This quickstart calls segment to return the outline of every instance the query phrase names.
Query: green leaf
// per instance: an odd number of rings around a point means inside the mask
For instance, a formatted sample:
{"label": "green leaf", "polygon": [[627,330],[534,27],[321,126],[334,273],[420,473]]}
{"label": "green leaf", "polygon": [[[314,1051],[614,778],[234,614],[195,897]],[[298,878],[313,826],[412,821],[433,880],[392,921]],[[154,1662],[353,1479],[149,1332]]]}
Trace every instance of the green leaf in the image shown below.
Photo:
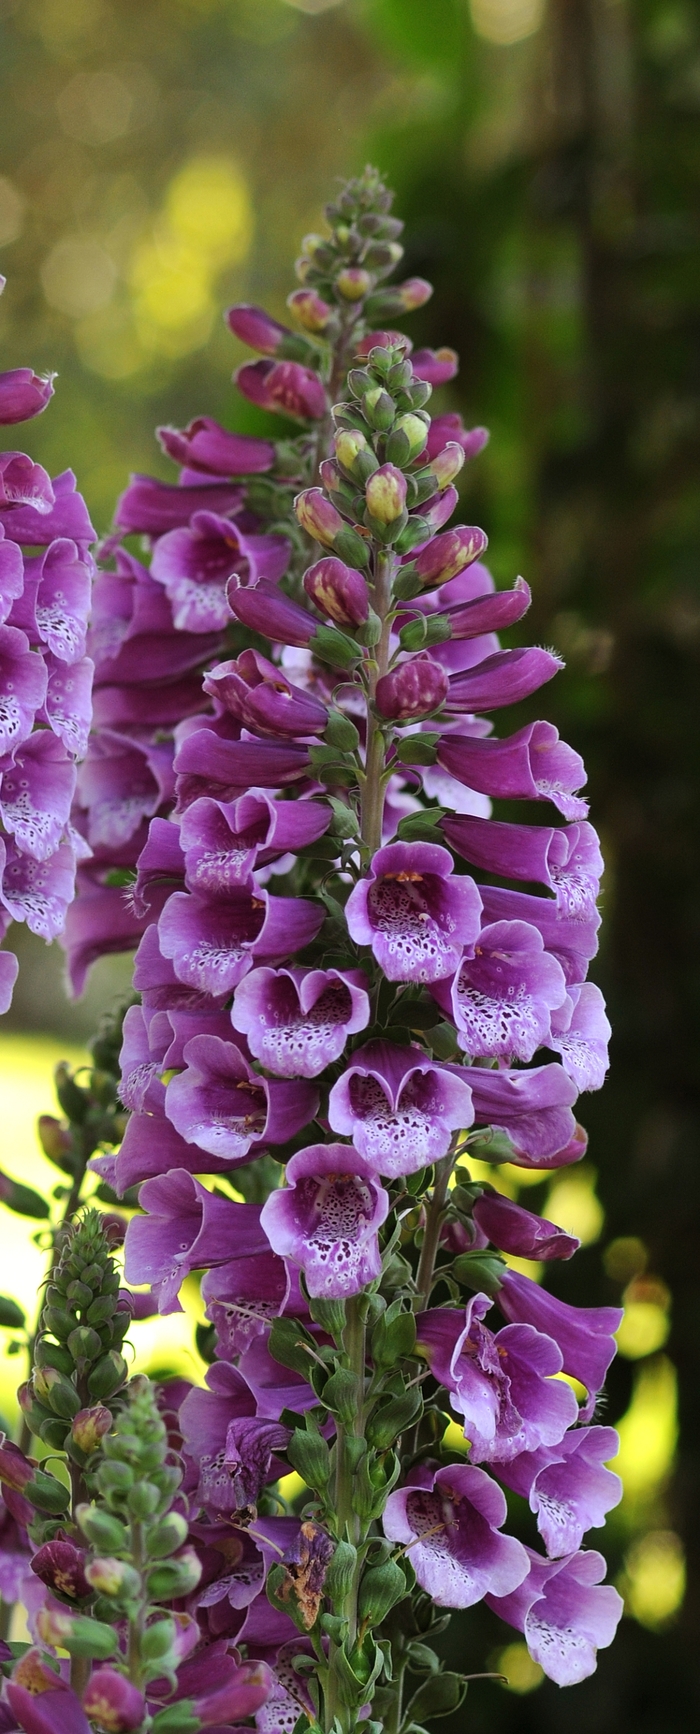
{"label": "green leaf", "polygon": [[466,1693],[466,1683],[459,1674],[446,1671],[432,1675],[420,1686],[409,1704],[407,1714],[412,1721],[421,1721],[453,1713],[461,1704]]}
{"label": "green leaf", "polygon": [[15,1329],[20,1329],[26,1324],[26,1315],[18,1304],[11,1297],[0,1296],[0,1326]]}

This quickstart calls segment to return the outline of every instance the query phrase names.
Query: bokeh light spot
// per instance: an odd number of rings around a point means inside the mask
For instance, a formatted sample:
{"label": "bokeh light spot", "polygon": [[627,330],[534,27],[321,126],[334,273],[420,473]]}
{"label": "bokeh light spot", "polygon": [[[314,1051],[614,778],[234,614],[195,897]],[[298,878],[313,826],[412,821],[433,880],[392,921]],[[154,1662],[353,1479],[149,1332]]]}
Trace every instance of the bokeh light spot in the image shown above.
{"label": "bokeh light spot", "polygon": [[471,19],[476,33],[487,41],[502,46],[509,46],[533,34],[541,25],[544,13],[544,0],[470,0]]}
{"label": "bokeh light spot", "polygon": [[653,1530],[635,1540],[625,1557],[625,1569],[617,1585],[624,1597],[626,1611],[645,1627],[654,1630],[664,1625],[678,1612],[684,1598],[686,1579],[685,1561],[681,1540],[673,1531]]}
{"label": "bokeh light spot", "polygon": [[604,1211],[595,1193],[596,1177],[595,1169],[578,1167],[576,1171],[563,1174],[554,1181],[549,1191],[544,1214],[556,1222],[557,1226],[578,1237],[583,1245],[592,1244],[599,1238],[604,1222]]}
{"label": "bokeh light spot", "polygon": [[624,1484],[624,1503],[628,1505],[651,1498],[664,1483],[672,1467],[677,1441],[677,1378],[675,1368],[667,1357],[660,1355],[641,1365],[636,1377],[632,1400],[629,1408],[618,1424],[620,1447],[614,1466]]}
{"label": "bokeh light spot", "polygon": [[23,229],[25,205],[22,195],[9,179],[3,176],[0,179],[0,245],[9,244],[18,238]]}
{"label": "bokeh light spot", "polygon": [[110,300],[115,286],[117,273],[115,264],[107,252],[97,241],[68,237],[56,244],[41,266],[41,279],[46,299],[51,306],[73,318],[79,318],[105,306]]}
{"label": "bokeh light spot", "polygon": [[525,1643],[521,1641],[509,1644],[499,1653],[496,1662],[497,1669],[505,1676],[503,1684],[508,1691],[523,1695],[537,1688],[545,1678],[541,1666],[531,1658]]}

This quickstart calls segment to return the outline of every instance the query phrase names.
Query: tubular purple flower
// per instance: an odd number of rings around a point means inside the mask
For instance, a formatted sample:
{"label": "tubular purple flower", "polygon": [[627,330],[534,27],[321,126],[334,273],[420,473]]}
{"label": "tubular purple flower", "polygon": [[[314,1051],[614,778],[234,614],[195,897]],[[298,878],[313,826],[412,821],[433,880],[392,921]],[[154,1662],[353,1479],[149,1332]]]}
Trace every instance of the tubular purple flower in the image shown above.
{"label": "tubular purple flower", "polygon": [[328,401],[322,381],[317,373],[295,361],[263,361],[245,364],[237,370],[234,376],[235,384],[245,397],[262,409],[283,414],[305,422],[322,420],[328,412]]}
{"label": "tubular purple flower", "polygon": [[612,1033],[601,991],[595,984],[586,982],[579,986],[571,986],[564,1004],[553,1015],[549,1046],[559,1053],[563,1066],[581,1091],[602,1089],[608,1065],[608,1042]]}
{"label": "tubular purple flower", "polygon": [[500,1490],[485,1472],[469,1465],[452,1465],[432,1473],[427,1467],[413,1471],[410,1484],[389,1494],[383,1518],[384,1533],[389,1540],[411,1548],[410,1558],[419,1583],[438,1607],[471,1607],[490,1592],[506,1596],[526,1578],[529,1564],[526,1551],[516,1539],[498,1533],[507,1516],[506,1502]]}
{"label": "tubular purple flower", "polygon": [[182,1310],[176,1297],[183,1281],[191,1270],[204,1268],[230,1259],[237,1240],[242,1240],[248,1253],[267,1248],[257,1210],[212,1193],[184,1169],[171,1171],[145,1181],[141,1188],[140,1203],[143,1214],[133,1217],[129,1223],[125,1243],[125,1274],[128,1282],[138,1284],[149,1282],[158,1300],[158,1311],[164,1313]]}
{"label": "tubular purple flower", "polygon": [[143,1693],[122,1674],[108,1667],[101,1667],[93,1672],[83,1693],[83,1707],[91,1719],[110,1734],[131,1734],[142,1726],[147,1707]]}
{"label": "tubular purple flower", "polygon": [[275,450],[273,442],[256,437],[230,432],[210,417],[203,416],[195,419],[183,430],[167,427],[157,428],[157,436],[163,449],[174,461],[192,469],[219,476],[237,476],[267,472],[274,464]]}
{"label": "tubular purple flower", "polygon": [[397,1047],[384,1040],[375,1040],[355,1052],[341,1077],[332,1087],[327,1110],[332,1131],[351,1138],[356,1148],[378,1173],[391,1179],[417,1171],[447,1155],[454,1132],[471,1126],[474,1114],[469,1086],[458,1075],[435,1063],[418,1047]]}
{"label": "tubular purple flower", "polygon": [[544,1561],[529,1548],[530,1572],[522,1585],[506,1597],[488,1594],[487,1603],[499,1616],[524,1634],[529,1652],[548,1677],[561,1686],[575,1685],[595,1672],[598,1649],[606,1647],[612,1642],[623,1610],[622,1599],[613,1587],[601,1584],[607,1564],[598,1552],[579,1552],[557,1561]]}
{"label": "tubular purple flower", "polygon": [[0,951],[0,1014],[4,1014],[9,1009],[12,1002],[13,989],[16,982],[19,970],[18,960],[12,953],[5,951]]}
{"label": "tubular purple flower", "polygon": [[225,1041],[215,1035],[194,1035],[184,1048],[185,1070],[173,1077],[166,1090],[166,1113],[179,1132],[190,1143],[232,1163],[244,1162],[252,1147],[264,1143],[274,1144],[284,1143],[312,1120],[318,1108],[318,1092],[306,1082],[270,1080],[259,1077],[234,1041]]}
{"label": "tubular purple flower", "polygon": [[255,969],[242,980],[235,992],[231,1018],[235,1028],[245,1034],[252,1054],[273,1073],[284,1078],[314,1078],[343,1053],[348,1036],[365,1028],[371,1019],[366,976],[360,971],[294,969]]}
{"label": "tubular purple flower", "polygon": [[68,469],[51,481],[55,504],[46,512],[31,506],[0,507],[0,521],[14,540],[26,546],[37,547],[48,546],[55,538],[66,537],[84,545],[96,541],[96,533],[91,523],[84,500],[77,491],[75,474]]}
{"label": "tubular purple flower", "polygon": [[561,1348],[563,1370],[586,1386],[590,1396],[580,1415],[583,1420],[590,1419],[597,1397],[616,1351],[614,1336],[622,1320],[624,1309],[608,1307],[577,1308],[556,1298],[542,1289],[530,1279],[511,1270],[506,1270],[497,1298],[500,1310],[509,1321],[528,1323],[551,1336]]}
{"label": "tubular purple flower", "polygon": [[473,1462],[509,1462],[524,1451],[531,1451],[542,1445],[557,1445],[579,1416],[576,1398],[571,1388],[557,1377],[562,1368],[562,1354],[552,1338],[527,1325],[510,1325],[495,1333],[481,1323],[493,1303],[487,1296],[478,1293],[471,1298],[464,1313],[445,1307],[418,1315],[418,1342],[436,1378],[449,1389],[452,1406],[461,1414]]}
{"label": "tubular purple flower", "polygon": [[283,1260],[269,1249],[266,1253],[235,1258],[207,1272],[202,1281],[201,1290],[207,1317],[215,1326],[217,1338],[217,1354],[219,1359],[232,1359],[245,1352],[253,1340],[267,1332],[271,1320],[286,1311],[307,1310],[298,1292],[298,1281],[293,1283],[290,1270]]}
{"label": "tubular purple flower", "polygon": [[512,891],[503,887],[482,886],[481,891],[484,908],[484,918],[489,921],[512,920],[526,921],[540,930],[546,949],[561,962],[568,987],[580,984],[586,976],[589,961],[596,955],[598,948],[597,934],[602,919],[595,908],[580,915],[561,912],[552,899]]}
{"label": "tubular purple flower", "polygon": [[456,526],[440,535],[436,535],[423,547],[412,562],[422,586],[427,589],[447,582],[481,557],[488,545],[488,539],[483,531],[477,527]]}
{"label": "tubular purple flower", "polygon": [[177,777],[178,799],[181,810],[199,796],[209,795],[225,800],[237,797],[252,786],[274,789],[283,787],[309,775],[310,763],[307,749],[295,743],[278,744],[270,741],[238,741],[220,739],[210,728],[201,728],[186,738],[176,752],[174,766]]}
{"label": "tubular purple flower", "polygon": [[69,666],[56,660],[49,651],[44,658],[48,678],[45,702],[38,714],[39,721],[45,721],[73,757],[80,759],[86,755],[92,711],[92,688],[94,664],[88,656]]}
{"label": "tubular purple flower", "polygon": [[243,499],[242,488],[231,483],[213,483],[202,480],[200,485],[182,485],[166,483],[146,475],[136,474],[130,477],[129,485],[117,502],[115,521],[117,528],[125,534],[144,534],[157,537],[175,528],[187,526],[195,512],[204,510],[223,515],[241,507]]}
{"label": "tubular purple flower", "polygon": [[452,974],[459,965],[464,947],[472,947],[478,936],[481,901],[474,882],[468,877],[453,877],[453,857],[439,845],[398,843],[385,846],[374,855],[368,875],[355,886],[346,905],[346,918],[350,935],[357,943],[369,945],[388,980],[431,982]]}
{"label": "tubular purple flower", "polygon": [[259,581],[253,586],[243,587],[235,574],[227,583],[226,598],[231,612],[244,626],[269,638],[274,642],[301,647],[309,645],[317,628],[317,621],[307,610],[283,594],[272,584]]}
{"label": "tubular purple flower", "polygon": [[592,1426],[577,1428],[566,1434],[558,1444],[522,1454],[506,1465],[498,1465],[497,1473],[507,1486],[528,1500],[549,1557],[557,1558],[574,1553],[580,1546],[584,1535],[591,1527],[604,1527],[606,1514],[620,1502],[624,1490],[620,1477],[605,1466],[619,1451],[619,1436],[611,1427]]}
{"label": "tubular purple flower", "polygon": [[[169,1042],[166,1035],[165,1043],[154,1041],[156,1018],[147,1025],[142,1006],[135,1005],[128,1007],[123,1024],[123,1039],[119,1058],[120,1070],[119,1097],[125,1106],[135,1112],[164,1112],[165,1087],[159,1075],[165,1068],[165,1050]],[[168,1034],[172,1033],[168,1025]]]}
{"label": "tubular purple flower", "polygon": [[448,697],[450,685],[445,669],[426,652],[398,664],[393,670],[378,680],[375,694],[377,709],[383,717],[396,721],[416,720],[429,714],[440,707]]}
{"label": "tubular purple flower", "polygon": [[256,962],[280,962],[315,938],[324,918],[323,908],[300,898],[270,897],[265,890],[251,884],[233,888],[225,901],[204,901],[190,894],[176,892],[168,900],[159,921],[159,941],[164,957],[172,958],[178,979],[202,992],[216,994],[229,993]]}
{"label": "tubular purple flower", "polygon": [[291,293],[287,299],[287,304],[294,317],[303,330],[314,335],[321,334],[326,331],[333,316],[333,308],[312,289],[299,289]]}
{"label": "tubular purple flower", "polygon": [[67,1539],[58,1537],[38,1547],[31,1561],[31,1569],[41,1581],[59,1595],[74,1602],[90,1595],[90,1587],[85,1575],[85,1551]]}
{"label": "tubular purple flower", "polygon": [[32,642],[45,644],[59,661],[73,665],[85,656],[86,635],[94,567],[92,560],[82,558],[75,542],[66,538],[58,538],[37,558],[25,560],[24,598],[13,609],[12,622],[27,631]]}
{"label": "tubular purple flower", "polygon": [[[205,896],[224,896],[232,886],[245,882],[255,866],[262,866],[317,839],[328,829],[331,817],[330,809],[319,801],[276,802],[266,791],[253,789],[229,804],[204,797],[196,801],[183,813],[179,831],[188,889]],[[139,869],[144,859],[139,857]]]}
{"label": "tubular purple flower", "polygon": [[464,957],[452,982],[439,983],[434,996],[457,1027],[459,1046],[472,1056],[529,1062],[539,1046],[549,1043],[551,1012],[565,1003],[566,985],[562,966],[545,949],[539,929],[524,922],[497,922],[482,928],[472,955]]}
{"label": "tubular purple flower", "polygon": [[448,706],[453,710],[464,710],[471,713],[489,710],[520,701],[534,692],[564,667],[560,659],[543,649],[534,648],[499,651],[465,672],[454,675],[449,684]]}
{"label": "tubular purple flower", "polygon": [[20,368],[0,373],[0,425],[11,425],[28,420],[43,412],[53,394],[53,376],[38,376],[29,368]]}
{"label": "tubular purple flower", "polygon": [[[32,508],[35,512],[44,516],[50,512],[55,502],[53,486],[46,471],[25,454],[9,451],[0,454],[0,507],[11,507],[22,506]],[[12,531],[12,518],[8,522],[8,528]]]}
{"label": "tubular purple flower", "polygon": [[6,830],[14,836],[18,848],[38,861],[46,861],[59,846],[68,823],[76,779],[76,769],[62,744],[50,731],[42,730],[31,736],[17,751],[7,768],[0,770],[0,817]]}
{"label": "tubular purple flower", "polygon": [[225,320],[232,332],[245,344],[264,356],[275,356],[281,343],[292,335],[289,329],[270,316],[264,309],[251,304],[236,304],[228,309],[225,315]]}
{"label": "tubular purple flower", "polygon": [[450,609],[447,615],[453,640],[471,639],[485,633],[498,632],[514,624],[522,618],[529,608],[531,601],[531,589],[522,578],[517,578],[513,589],[484,595],[477,595]]}
{"label": "tubular purple flower", "polygon": [[284,571],[289,557],[289,542],[282,536],[244,536],[232,520],[219,517],[212,512],[200,511],[194,513],[187,528],[169,530],[157,541],[150,570],[153,578],[163,584],[172,607],[175,628],[196,633],[222,629],[227,624],[230,614],[226,593],[227,582],[235,572],[248,582],[260,577],[274,582]]}
{"label": "tubular purple flower", "polygon": [[286,1187],[269,1195],[261,1213],[261,1224],[274,1251],[302,1267],[310,1296],[345,1298],[356,1293],[379,1276],[382,1265],[377,1233],[388,1213],[389,1199],[385,1190],[377,1184],[374,1170],[349,1146],[331,1143],[309,1146],[292,1157],[286,1168]]}
{"label": "tubular purple flower", "polygon": [[366,581],[361,572],[348,566],[336,557],[331,556],[322,559],[307,570],[303,579],[304,590],[323,616],[341,626],[357,627],[365,624],[369,614],[369,595]]}
{"label": "tubular purple flower", "polygon": [[582,760],[575,751],[559,739],[558,731],[552,724],[542,721],[529,724],[508,738],[482,740],[444,736],[438,746],[438,762],[460,781],[488,795],[509,799],[551,800],[566,819],[575,820],[585,819],[588,809],[587,802],[576,793],[587,780]]}
{"label": "tubular purple flower", "polygon": [[63,931],[67,909],[73,898],[75,882],[75,853],[68,842],[61,842],[52,855],[40,863],[19,851],[13,839],[8,840],[7,847],[0,838],[0,900],[14,921],[25,921],[30,931],[49,941],[59,936]]}
{"label": "tubular purple flower", "polygon": [[13,626],[0,626],[0,754],[12,752],[27,739],[31,732],[37,712],[44,702],[47,694],[47,672],[42,656],[30,650],[27,634]]}
{"label": "tubular purple flower", "polygon": [[455,377],[459,369],[459,358],[456,352],[448,347],[442,347],[436,351],[426,348],[415,350],[412,355],[412,364],[414,377],[436,387],[448,382]]}
{"label": "tubular purple flower", "polygon": [[539,1260],[569,1259],[580,1246],[580,1241],[557,1227],[554,1223],[536,1216],[504,1195],[494,1192],[485,1192],[477,1199],[473,1209],[474,1220],[492,1243],[502,1251],[521,1257]]}
{"label": "tubular purple flower", "polygon": [[290,683],[281,669],[255,650],[247,649],[242,652],[237,659],[215,665],[204,677],[203,689],[246,727],[265,735],[282,738],[309,737],[323,734],[328,722],[328,708],[311,694]]}
{"label": "tubular purple flower", "polygon": [[474,1067],[458,1068],[458,1075],[468,1082],[472,1090],[476,1122],[506,1132],[513,1146],[512,1161],[520,1166],[548,1168],[560,1166],[563,1158],[569,1162],[580,1159],[586,1148],[579,1145],[576,1153],[569,1148],[577,1127],[571,1108],[577,1097],[576,1087],[560,1065],[547,1065],[525,1071],[499,1069],[495,1071]]}
{"label": "tubular purple flower", "polygon": [[489,441],[489,431],[481,426],[466,431],[459,413],[451,412],[432,419],[428,437],[427,451],[431,459],[438,455],[448,442],[456,441],[463,447],[466,462],[478,455]]}
{"label": "tubular purple flower", "polygon": [[7,1701],[20,1729],[26,1734],[91,1734],[91,1729],[79,1699],[70,1688],[57,1682],[54,1674],[51,1686],[42,1686],[38,1688],[33,1683],[30,1690],[11,1679],[7,1687]]}
{"label": "tubular purple flower", "polygon": [[596,832],[588,822],[557,828],[541,826],[528,827],[466,816],[449,816],[442,821],[442,828],[450,843],[464,859],[487,872],[546,885],[555,895],[560,913],[579,919],[595,910],[603,864]]}

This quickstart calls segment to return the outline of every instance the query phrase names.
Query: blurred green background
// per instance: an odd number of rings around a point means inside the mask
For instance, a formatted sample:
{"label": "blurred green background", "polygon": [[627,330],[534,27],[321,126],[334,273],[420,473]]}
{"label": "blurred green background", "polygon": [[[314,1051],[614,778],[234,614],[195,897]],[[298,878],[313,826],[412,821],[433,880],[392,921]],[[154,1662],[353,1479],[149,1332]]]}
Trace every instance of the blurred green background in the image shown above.
{"label": "blurred green background", "polygon": [[[407,269],[432,279],[436,297],[409,326],[414,338],[459,349],[462,373],[440,402],[492,427],[492,443],[466,480],[465,510],[489,530],[493,571],[500,584],[523,572],[536,592],[527,635],[558,646],[569,666],[548,696],[547,711],[588,762],[593,815],[606,851],[603,946],[593,970],[609,999],[615,1030],[610,1083],[582,1106],[592,1142],[585,1169],[560,1181],[556,1219],[580,1232],[587,1247],[557,1279],[558,1292],[579,1304],[625,1300],[627,1310],[605,1418],[622,1424],[625,1498],[604,1536],[612,1576],[626,1596],[626,1619],[593,1680],[562,1697],[485,1609],[454,1623],[448,1653],[467,1669],[506,1666],[510,1688],[476,1681],[450,1733],[685,1734],[699,1725],[697,1650],[700,1637],[698,1158],[700,577],[700,10],[685,0],[0,0],[0,267],[9,279],[0,307],[1,364],[58,370],[57,397],[23,442],[53,472],[71,464],[102,532],[130,468],[168,474],[151,429],[205,412],[241,428],[265,425],[231,393],[230,370],[241,356],[221,322],[221,308],[234,297],[261,301],[281,314],[300,235],[317,227],[334,178],[375,161],[397,188],[397,212],[407,220]],[[34,1169],[31,1118],[51,1105],[50,1068],[61,1044],[80,1044],[128,973],[119,961],[99,964],[85,1002],[70,1008],[63,997],[60,955],[19,932],[23,969],[0,1048],[5,1080],[3,1164],[22,1177]],[[17,1219],[11,1219],[2,1287],[37,1285],[35,1266],[18,1257]]]}

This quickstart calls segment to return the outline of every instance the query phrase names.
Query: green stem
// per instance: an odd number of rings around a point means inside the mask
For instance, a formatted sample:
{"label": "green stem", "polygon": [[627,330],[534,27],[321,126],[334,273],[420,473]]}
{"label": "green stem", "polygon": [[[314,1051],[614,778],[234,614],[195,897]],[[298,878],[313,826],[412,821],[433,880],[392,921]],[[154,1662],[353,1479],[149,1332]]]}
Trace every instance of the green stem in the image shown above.
{"label": "green stem", "polygon": [[417,1276],[417,1304],[415,1310],[420,1313],[428,1307],[434,1278],[434,1270],[449,1183],[454,1163],[454,1154],[451,1153],[436,1165],[436,1175],[431,1199],[426,1211],[426,1223]]}
{"label": "green stem", "polygon": [[[335,1503],[339,1539],[350,1540],[357,1548],[364,1538],[361,1518],[353,1509],[353,1470],[347,1449],[348,1438],[363,1438],[365,1422],[365,1402],[360,1400],[351,1429],[339,1422],[337,1429]],[[350,1366],[365,1391],[366,1334],[363,1295],[358,1295],[348,1301],[343,1342]],[[330,1646],[327,1690],[325,1700],[325,1727],[328,1734],[337,1716],[343,1720],[344,1714],[340,1699],[338,1674],[335,1662],[338,1646],[332,1642]],[[333,1610],[348,1619],[350,1644],[354,1644],[357,1634],[357,1599],[361,1566],[359,1565],[343,1605]]]}
{"label": "green stem", "polygon": [[[127,1652],[128,1678],[137,1688],[142,1689],[142,1672],[141,1641],[145,1623],[145,1598],[143,1592],[135,1616],[128,1621],[128,1639]],[[142,1523],[133,1518],[130,1525],[130,1562],[139,1573],[144,1563],[143,1536]]]}

